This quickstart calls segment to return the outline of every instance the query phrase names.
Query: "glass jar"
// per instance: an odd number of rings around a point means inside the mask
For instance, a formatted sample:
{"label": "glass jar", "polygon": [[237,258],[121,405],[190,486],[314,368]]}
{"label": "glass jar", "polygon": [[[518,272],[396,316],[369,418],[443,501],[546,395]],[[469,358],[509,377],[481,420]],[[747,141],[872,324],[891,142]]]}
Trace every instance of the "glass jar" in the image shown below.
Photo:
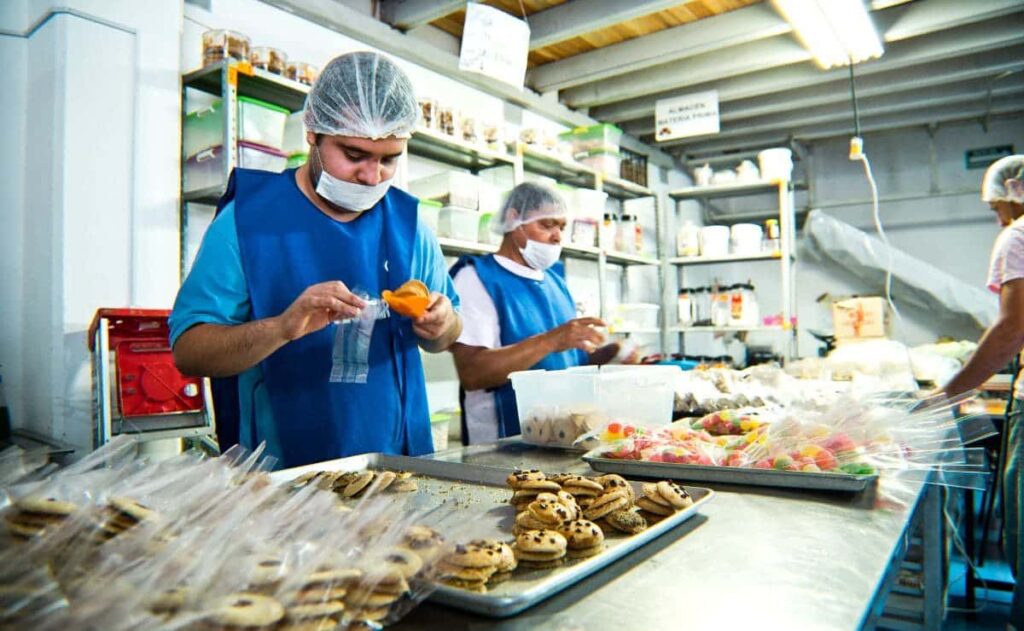
{"label": "glass jar", "polygon": [[286,63],[285,75],[287,78],[298,82],[308,86],[312,86],[316,80],[318,75],[318,68],[312,64],[296,61]]}
{"label": "glass jar", "polygon": [[437,104],[436,100],[429,98],[419,98],[418,102],[421,114],[422,124],[425,128],[432,129],[436,129],[438,121],[437,118]]}

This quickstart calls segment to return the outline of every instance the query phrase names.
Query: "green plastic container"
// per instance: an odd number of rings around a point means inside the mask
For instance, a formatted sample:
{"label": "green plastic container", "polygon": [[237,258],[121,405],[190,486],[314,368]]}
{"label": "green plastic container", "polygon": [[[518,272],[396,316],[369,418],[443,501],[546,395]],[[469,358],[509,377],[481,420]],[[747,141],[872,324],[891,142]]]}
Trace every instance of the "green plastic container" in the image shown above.
{"label": "green plastic container", "polygon": [[306,152],[295,152],[288,155],[287,169],[297,168],[305,164],[308,160],[309,154]]}
{"label": "green plastic container", "polygon": [[190,158],[211,147],[223,145],[224,141],[224,120],[222,106],[222,101],[218,99],[208,107],[186,114],[183,128],[183,153],[185,158]]}
{"label": "green plastic container", "polygon": [[431,200],[420,200],[418,207],[418,213],[421,220],[426,225],[436,234],[438,227],[439,214],[443,206],[442,203]]}
{"label": "green plastic container", "polygon": [[285,127],[290,111],[285,108],[246,96],[239,96],[238,101],[238,140],[251,142],[279,150],[283,148]]}
{"label": "green plastic container", "polygon": [[579,127],[559,135],[560,139],[571,143],[573,154],[595,150],[618,151],[619,145],[623,131],[615,125],[603,123],[585,127]]}

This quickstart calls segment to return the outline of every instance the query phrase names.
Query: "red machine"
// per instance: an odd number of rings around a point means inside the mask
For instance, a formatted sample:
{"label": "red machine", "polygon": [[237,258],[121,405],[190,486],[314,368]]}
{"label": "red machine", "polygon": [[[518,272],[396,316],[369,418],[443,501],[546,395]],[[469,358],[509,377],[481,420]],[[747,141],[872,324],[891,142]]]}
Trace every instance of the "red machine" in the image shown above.
{"label": "red machine", "polygon": [[213,434],[213,415],[209,384],[206,379],[184,376],[175,367],[169,342],[168,311],[152,309],[98,309],[90,327],[88,339],[93,358],[93,385],[96,421],[95,442],[98,447],[120,433],[137,433],[141,439],[188,437]]}

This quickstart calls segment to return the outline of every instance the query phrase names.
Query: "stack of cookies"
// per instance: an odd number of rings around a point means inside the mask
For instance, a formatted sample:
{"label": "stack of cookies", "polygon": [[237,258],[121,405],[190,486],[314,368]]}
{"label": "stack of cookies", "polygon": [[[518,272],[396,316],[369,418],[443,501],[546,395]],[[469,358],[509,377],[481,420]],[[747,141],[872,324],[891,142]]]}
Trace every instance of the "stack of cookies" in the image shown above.
{"label": "stack of cookies", "polygon": [[[378,622],[386,618],[392,605],[403,597],[410,589],[407,578],[412,567],[400,567],[389,562],[384,568],[375,568],[356,581],[350,584],[344,600],[349,616],[357,621]],[[411,552],[409,557],[416,557]]]}
{"label": "stack of cookies", "polygon": [[565,536],[554,530],[528,530],[518,535],[513,548],[515,556],[521,566],[528,569],[549,569],[561,566],[563,564],[567,549],[567,542]]}
{"label": "stack of cookies", "polygon": [[15,502],[14,509],[5,515],[4,519],[7,530],[16,538],[24,540],[43,534],[48,528],[58,527],[78,508],[75,504],[51,498],[37,497],[26,497]]}
{"label": "stack of cookies", "polygon": [[487,585],[505,580],[517,565],[517,559],[509,545],[495,541],[476,540],[467,544],[457,545],[443,556],[434,567],[435,575],[441,583],[448,585],[482,593],[487,592]]}
{"label": "stack of cookies", "polygon": [[658,521],[677,512],[693,505],[693,501],[688,492],[679,484],[668,481],[662,481],[655,483],[644,483],[643,488],[643,496],[637,499],[636,503],[648,521]]}
{"label": "stack of cookies", "polygon": [[512,488],[514,492],[510,502],[518,511],[522,511],[529,504],[535,500],[540,493],[556,493],[563,488],[555,481],[547,480],[545,474],[533,468],[533,470],[515,471],[506,478],[506,483]]}
{"label": "stack of cookies", "polygon": [[364,497],[387,490],[394,492],[410,492],[418,490],[418,485],[409,472],[384,470],[380,471],[372,471],[366,470],[345,472],[335,471],[311,471],[297,478],[293,483],[293,488],[300,488],[307,485],[315,485],[323,490],[331,490],[345,498],[353,498]]}
{"label": "stack of cookies", "polygon": [[439,532],[426,526],[418,525],[412,525],[405,533],[402,540],[403,546],[417,555],[425,565],[433,563],[441,553],[445,539]]}
{"label": "stack of cookies", "polygon": [[591,479],[582,476],[562,474],[557,478],[561,485],[562,490],[572,495],[580,506],[585,509],[589,507],[598,496],[602,494],[603,490],[601,484]]}
{"label": "stack of cookies", "polygon": [[588,558],[598,554],[604,550],[604,533],[598,525],[588,520],[580,519],[565,522],[558,528],[558,532],[564,537],[567,543],[567,550],[566,555],[570,558]]}
{"label": "stack of cookies", "polygon": [[143,520],[150,519],[154,516],[154,512],[137,501],[122,497],[112,497],[103,511],[100,526],[102,536],[108,539],[112,538],[135,526]]}
{"label": "stack of cookies", "polygon": [[528,530],[537,530],[556,529],[565,522],[576,519],[579,515],[580,510],[573,497],[564,491],[559,491],[558,495],[546,492],[537,495],[535,500],[528,504],[525,509],[516,515],[513,533],[517,535]]}

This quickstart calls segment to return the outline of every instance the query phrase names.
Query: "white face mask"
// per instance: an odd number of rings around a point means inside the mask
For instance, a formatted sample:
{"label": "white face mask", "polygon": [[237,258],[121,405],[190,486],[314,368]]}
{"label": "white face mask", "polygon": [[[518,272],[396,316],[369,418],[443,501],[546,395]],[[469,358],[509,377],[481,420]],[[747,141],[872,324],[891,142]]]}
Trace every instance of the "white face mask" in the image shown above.
{"label": "white face mask", "polygon": [[525,248],[520,248],[520,252],[526,262],[531,268],[541,271],[546,270],[559,260],[562,248],[560,244],[548,244],[528,239]]}
{"label": "white face mask", "polygon": [[333,176],[325,170],[319,156],[319,148],[316,153],[321,165],[321,173],[316,186],[316,193],[326,200],[339,207],[352,212],[362,212],[375,206],[391,187],[392,179],[384,180],[376,185],[365,185],[344,181]]}

